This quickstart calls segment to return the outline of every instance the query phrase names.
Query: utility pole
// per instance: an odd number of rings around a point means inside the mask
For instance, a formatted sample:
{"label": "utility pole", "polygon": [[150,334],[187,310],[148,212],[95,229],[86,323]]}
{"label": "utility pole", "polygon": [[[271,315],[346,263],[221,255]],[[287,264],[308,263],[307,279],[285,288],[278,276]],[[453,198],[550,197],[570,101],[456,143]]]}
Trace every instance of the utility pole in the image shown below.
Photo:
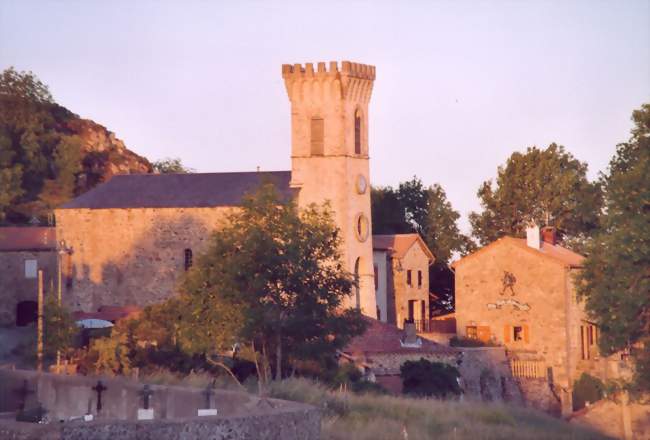
{"label": "utility pole", "polygon": [[37,317],[37,370],[42,373],[43,367],[43,309],[44,311],[43,302],[43,272],[40,268],[38,271],[38,294]]}

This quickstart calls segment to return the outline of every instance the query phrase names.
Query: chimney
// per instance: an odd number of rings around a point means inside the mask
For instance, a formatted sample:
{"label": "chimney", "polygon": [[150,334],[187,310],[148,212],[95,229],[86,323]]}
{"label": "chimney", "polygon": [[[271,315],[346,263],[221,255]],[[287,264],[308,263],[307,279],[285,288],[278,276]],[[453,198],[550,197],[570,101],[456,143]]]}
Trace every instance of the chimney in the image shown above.
{"label": "chimney", "polygon": [[557,235],[556,228],[551,226],[547,226],[543,228],[542,227],[541,233],[543,242],[553,245],[557,245]]}
{"label": "chimney", "polygon": [[405,322],[404,327],[405,333],[405,337],[403,341],[403,345],[408,345],[417,344],[418,340],[415,323],[413,322]]}
{"label": "chimney", "polygon": [[541,246],[540,239],[540,229],[536,224],[532,224],[526,228],[527,245],[532,248],[539,250]]}

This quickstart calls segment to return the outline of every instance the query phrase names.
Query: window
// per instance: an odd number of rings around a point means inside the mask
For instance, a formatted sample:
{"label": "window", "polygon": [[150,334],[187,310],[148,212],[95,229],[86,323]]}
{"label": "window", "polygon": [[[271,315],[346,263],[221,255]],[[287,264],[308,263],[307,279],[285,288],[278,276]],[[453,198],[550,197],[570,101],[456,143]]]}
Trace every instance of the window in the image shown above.
{"label": "window", "polygon": [[368,237],[370,228],[368,218],[362,213],[358,213],[356,219],[356,231],[357,239],[361,242],[365,242]]}
{"label": "window", "polygon": [[360,156],[361,152],[361,115],[360,111],[356,110],[358,111],[355,114],[355,154]]}
{"label": "window", "polygon": [[466,337],[470,339],[478,339],[477,327],[475,326],[467,326],[466,329]]}
{"label": "window", "polygon": [[37,260],[25,260],[25,267],[24,265],[25,273],[25,278],[29,279],[33,279],[37,277]]}
{"label": "window", "polygon": [[376,306],[376,310],[377,318],[378,321],[381,321],[381,311],[379,307],[380,306]]}
{"label": "window", "polygon": [[191,268],[193,264],[193,254],[191,249],[185,249],[184,252],[184,267],[185,271],[189,270],[190,266]]}
{"label": "window", "polygon": [[408,286],[412,286],[412,272],[411,270],[407,270],[407,284]]}
{"label": "window", "polygon": [[322,156],[324,153],[324,119],[315,117],[311,119],[311,155],[318,156]]}
{"label": "window", "polygon": [[597,332],[597,328],[595,325],[588,322],[583,322],[583,325],[580,326],[581,344],[581,356],[583,360],[591,359],[592,355],[592,347],[596,345],[598,337]]}
{"label": "window", "polygon": [[513,341],[523,341],[523,328],[520,326],[514,326],[513,329]]}
{"label": "window", "polygon": [[374,281],[375,289],[377,292],[378,288],[378,267],[375,263],[373,266],[374,270]]}
{"label": "window", "polygon": [[418,270],[418,288],[421,288],[422,286],[423,279],[422,275],[422,271],[420,270]]}

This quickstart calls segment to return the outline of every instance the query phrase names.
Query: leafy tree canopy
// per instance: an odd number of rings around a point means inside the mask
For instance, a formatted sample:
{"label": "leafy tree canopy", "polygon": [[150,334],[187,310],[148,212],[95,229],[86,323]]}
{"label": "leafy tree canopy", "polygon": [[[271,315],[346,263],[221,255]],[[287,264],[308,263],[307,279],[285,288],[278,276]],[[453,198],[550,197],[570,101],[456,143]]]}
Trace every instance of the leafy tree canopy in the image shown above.
{"label": "leafy tree canopy", "polygon": [[191,173],[195,171],[192,168],[186,167],[182,162],[180,158],[166,158],[153,162],[153,169],[155,173],[165,174],[178,173]]}
{"label": "leafy tree canopy", "polygon": [[274,359],[276,378],[280,377],[286,365],[302,359],[317,359],[332,355],[366,327],[359,310],[343,309],[344,300],[351,295],[354,282],[350,274],[345,271],[340,256],[340,238],[329,209],[312,206],[300,212],[292,200],[281,200],[274,186],[267,184],[243,201],[242,208],[230,215],[227,225],[214,233],[208,251],[196,260],[181,286],[182,299],[187,308],[179,332],[182,343],[188,351],[208,354],[231,349],[234,343],[252,345],[266,359]]}
{"label": "leafy tree canopy", "polygon": [[587,258],[578,283],[579,293],[586,298],[587,309],[600,327],[599,346],[606,355],[630,347],[637,362],[637,384],[641,389],[650,390],[650,104],[644,104],[641,109],[634,111],[632,116],[635,126],[628,142],[619,144],[616,152],[609,165],[608,174],[601,177],[605,192],[605,209],[601,221],[601,227],[587,246]]}
{"label": "leafy tree canopy", "polygon": [[483,211],[470,213],[470,221],[474,235],[483,246],[505,235],[524,237],[527,224],[533,221],[541,225],[549,224],[557,228],[561,239],[567,241],[579,239],[597,227],[602,201],[602,195],[599,183],[589,182],[586,176],[588,165],[577,160],[561,146],[553,143],[544,150],[536,147],[528,148],[525,153],[514,152],[503,167],[499,167],[495,189],[489,180],[483,183],[478,192]]}

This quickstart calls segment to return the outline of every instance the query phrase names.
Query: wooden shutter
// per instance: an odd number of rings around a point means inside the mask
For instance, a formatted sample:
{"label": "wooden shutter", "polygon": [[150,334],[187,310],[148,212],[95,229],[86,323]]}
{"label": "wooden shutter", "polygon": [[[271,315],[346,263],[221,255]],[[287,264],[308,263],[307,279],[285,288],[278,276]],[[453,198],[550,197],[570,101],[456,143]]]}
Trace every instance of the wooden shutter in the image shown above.
{"label": "wooden shutter", "polygon": [[523,338],[525,343],[529,343],[529,326],[527,325],[523,325]]}
{"label": "wooden shutter", "polygon": [[319,155],[319,156],[324,154],[324,120],[321,118],[311,118],[311,155]]}
{"label": "wooden shutter", "polygon": [[509,343],[511,340],[512,326],[508,325],[505,325],[504,328],[504,343]]}

